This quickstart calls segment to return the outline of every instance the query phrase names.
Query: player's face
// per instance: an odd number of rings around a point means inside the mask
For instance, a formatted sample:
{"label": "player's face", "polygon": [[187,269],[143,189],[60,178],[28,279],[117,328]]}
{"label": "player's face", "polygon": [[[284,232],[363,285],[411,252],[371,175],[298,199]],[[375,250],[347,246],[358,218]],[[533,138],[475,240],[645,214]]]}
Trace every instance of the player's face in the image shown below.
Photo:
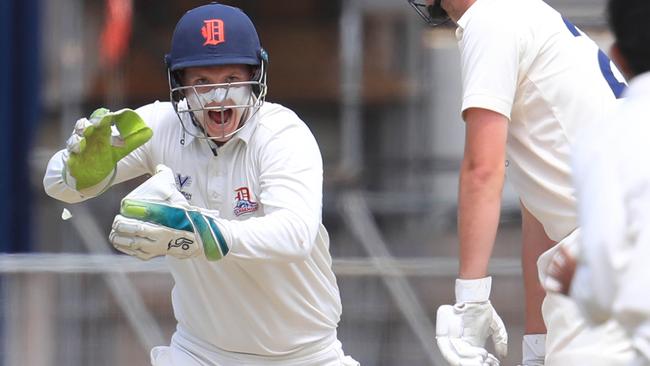
{"label": "player's face", "polygon": [[[207,135],[217,141],[225,142],[231,138],[230,134],[234,132],[239,126],[245,109],[227,107],[245,104],[250,96],[250,86],[239,86],[235,84],[228,86],[228,84],[251,81],[251,68],[246,65],[223,65],[219,66],[197,67],[184,69],[182,80],[184,86],[193,86],[196,92],[186,92],[190,104],[200,104],[191,106],[195,109],[210,107],[212,109],[194,112],[196,118]],[[217,87],[213,84],[223,84]]]}

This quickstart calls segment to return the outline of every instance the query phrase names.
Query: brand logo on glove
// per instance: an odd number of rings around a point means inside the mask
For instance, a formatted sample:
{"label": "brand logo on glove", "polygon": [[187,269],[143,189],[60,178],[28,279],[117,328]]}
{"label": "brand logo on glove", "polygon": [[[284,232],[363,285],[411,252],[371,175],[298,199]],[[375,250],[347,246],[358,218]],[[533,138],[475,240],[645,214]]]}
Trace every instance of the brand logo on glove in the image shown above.
{"label": "brand logo on glove", "polygon": [[184,250],[188,250],[190,249],[190,245],[194,243],[195,242],[187,238],[182,237],[175,240],[170,240],[169,244],[168,245],[168,250],[172,248],[173,247],[179,247],[183,249]]}
{"label": "brand logo on glove", "polygon": [[250,213],[257,211],[258,207],[258,203],[252,201],[250,197],[250,192],[248,187],[242,187],[235,190],[236,194],[235,201],[235,206],[233,211],[236,216],[239,216],[243,214]]}
{"label": "brand logo on glove", "polygon": [[201,29],[201,33],[205,40],[203,46],[210,45],[217,45],[221,43],[225,42],[224,25],[223,20],[219,19],[212,19],[208,20],[204,20],[204,24]]}

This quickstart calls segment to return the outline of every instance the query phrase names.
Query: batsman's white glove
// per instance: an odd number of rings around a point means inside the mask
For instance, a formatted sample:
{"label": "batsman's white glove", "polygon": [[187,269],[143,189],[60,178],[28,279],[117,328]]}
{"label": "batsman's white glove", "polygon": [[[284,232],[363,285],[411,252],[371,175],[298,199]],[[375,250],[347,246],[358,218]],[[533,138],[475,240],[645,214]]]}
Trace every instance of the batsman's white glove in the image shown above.
{"label": "batsman's white glove", "polygon": [[499,360],[484,348],[486,340],[491,335],[497,356],[501,358],[505,357],[507,353],[507,333],[503,322],[490,303],[489,298],[491,283],[491,277],[473,280],[456,280],[456,305],[443,305],[438,308],[436,324],[436,338],[438,346],[443,356],[451,366],[499,366]]}
{"label": "batsman's white glove", "polygon": [[203,253],[208,260],[219,260],[229,252],[228,242],[217,221],[218,212],[205,210],[190,206],[186,199],[177,189],[172,171],[164,165],[158,165],[156,174],[134,190],[122,200],[120,214],[115,217],[109,239],[117,250],[144,260],[163,255],[170,255],[181,259],[199,256]]}

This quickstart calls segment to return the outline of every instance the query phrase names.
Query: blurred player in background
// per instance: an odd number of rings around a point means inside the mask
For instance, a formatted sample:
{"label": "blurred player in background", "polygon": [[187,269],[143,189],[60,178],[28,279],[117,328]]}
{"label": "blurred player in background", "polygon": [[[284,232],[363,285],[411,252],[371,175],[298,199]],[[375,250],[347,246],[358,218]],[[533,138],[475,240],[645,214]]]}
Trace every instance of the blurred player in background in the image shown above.
{"label": "blurred player in background", "polygon": [[555,10],[540,0],[438,0],[422,3],[408,2],[433,26],[452,19],[457,25],[456,34],[460,51],[463,89],[462,116],[466,124],[465,148],[460,172],[458,222],[460,246],[460,268],[455,291],[457,304],[440,306],[437,316],[437,340],[442,353],[452,365],[498,365],[499,361],[485,350],[485,340],[492,335],[497,356],[503,357],[507,349],[507,334],[502,322],[489,300],[491,285],[488,268],[499,221],[502,189],[506,172],[520,199],[522,216],[522,261],[524,280],[526,317],[524,338],[522,342],[523,364],[555,366],[581,365],[580,352],[598,352],[603,356],[595,364],[614,365],[629,357],[631,347],[621,336],[621,328],[603,328],[596,338],[583,337],[585,321],[573,300],[557,293],[546,294],[540,283],[544,283],[549,262],[558,248],[575,246],[579,232],[570,163],[571,147],[578,130],[588,128],[615,104],[625,86],[622,76],[592,40]]}
{"label": "blurred player in background", "polygon": [[122,200],[121,210],[114,220],[110,240],[119,251],[144,259],[165,255],[175,281],[172,297],[177,326],[169,347],[155,347],[150,354],[153,366],[179,365],[224,366],[235,365],[359,365],[344,353],[336,331],[341,312],[340,294],[331,265],[328,234],[321,222],[322,196],[322,160],[315,138],[297,115],[281,105],[265,102],[267,54],[261,47],[254,25],[240,9],[214,3],[190,10],[178,21],[167,58],[171,102],[155,102],[135,110],[112,112],[100,108],[88,119],[79,120],[66,148],[50,159],[44,181],[46,193],[69,204],[91,198],[118,183],[146,174],[154,175]]}
{"label": "blurred player in background", "polygon": [[[573,163],[582,239],[578,256],[578,268],[571,288],[571,295],[582,307],[591,323],[593,332],[617,323],[622,325],[637,354],[634,365],[650,365],[650,293],[648,289],[648,264],[650,257],[650,50],[650,3],[646,0],[609,0],[609,21],[616,40],[610,52],[613,58],[630,81],[624,102],[604,117],[597,128],[590,129],[578,139],[574,149]],[[555,256],[549,273],[558,280],[560,292],[567,293],[573,275],[574,261],[570,253],[562,253]],[[601,353],[595,353],[591,359],[584,359],[583,364],[595,364]]]}

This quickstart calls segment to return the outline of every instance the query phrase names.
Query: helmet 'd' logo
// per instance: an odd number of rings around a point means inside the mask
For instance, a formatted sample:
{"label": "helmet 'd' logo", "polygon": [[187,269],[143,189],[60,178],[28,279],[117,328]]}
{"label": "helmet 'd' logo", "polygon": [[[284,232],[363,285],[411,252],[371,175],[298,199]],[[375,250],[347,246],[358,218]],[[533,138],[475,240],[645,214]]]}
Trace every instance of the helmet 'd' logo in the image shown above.
{"label": "helmet 'd' logo", "polygon": [[221,43],[225,42],[224,23],[221,19],[211,19],[209,20],[204,20],[204,25],[201,29],[201,33],[205,40],[203,46],[210,45],[217,45]]}

